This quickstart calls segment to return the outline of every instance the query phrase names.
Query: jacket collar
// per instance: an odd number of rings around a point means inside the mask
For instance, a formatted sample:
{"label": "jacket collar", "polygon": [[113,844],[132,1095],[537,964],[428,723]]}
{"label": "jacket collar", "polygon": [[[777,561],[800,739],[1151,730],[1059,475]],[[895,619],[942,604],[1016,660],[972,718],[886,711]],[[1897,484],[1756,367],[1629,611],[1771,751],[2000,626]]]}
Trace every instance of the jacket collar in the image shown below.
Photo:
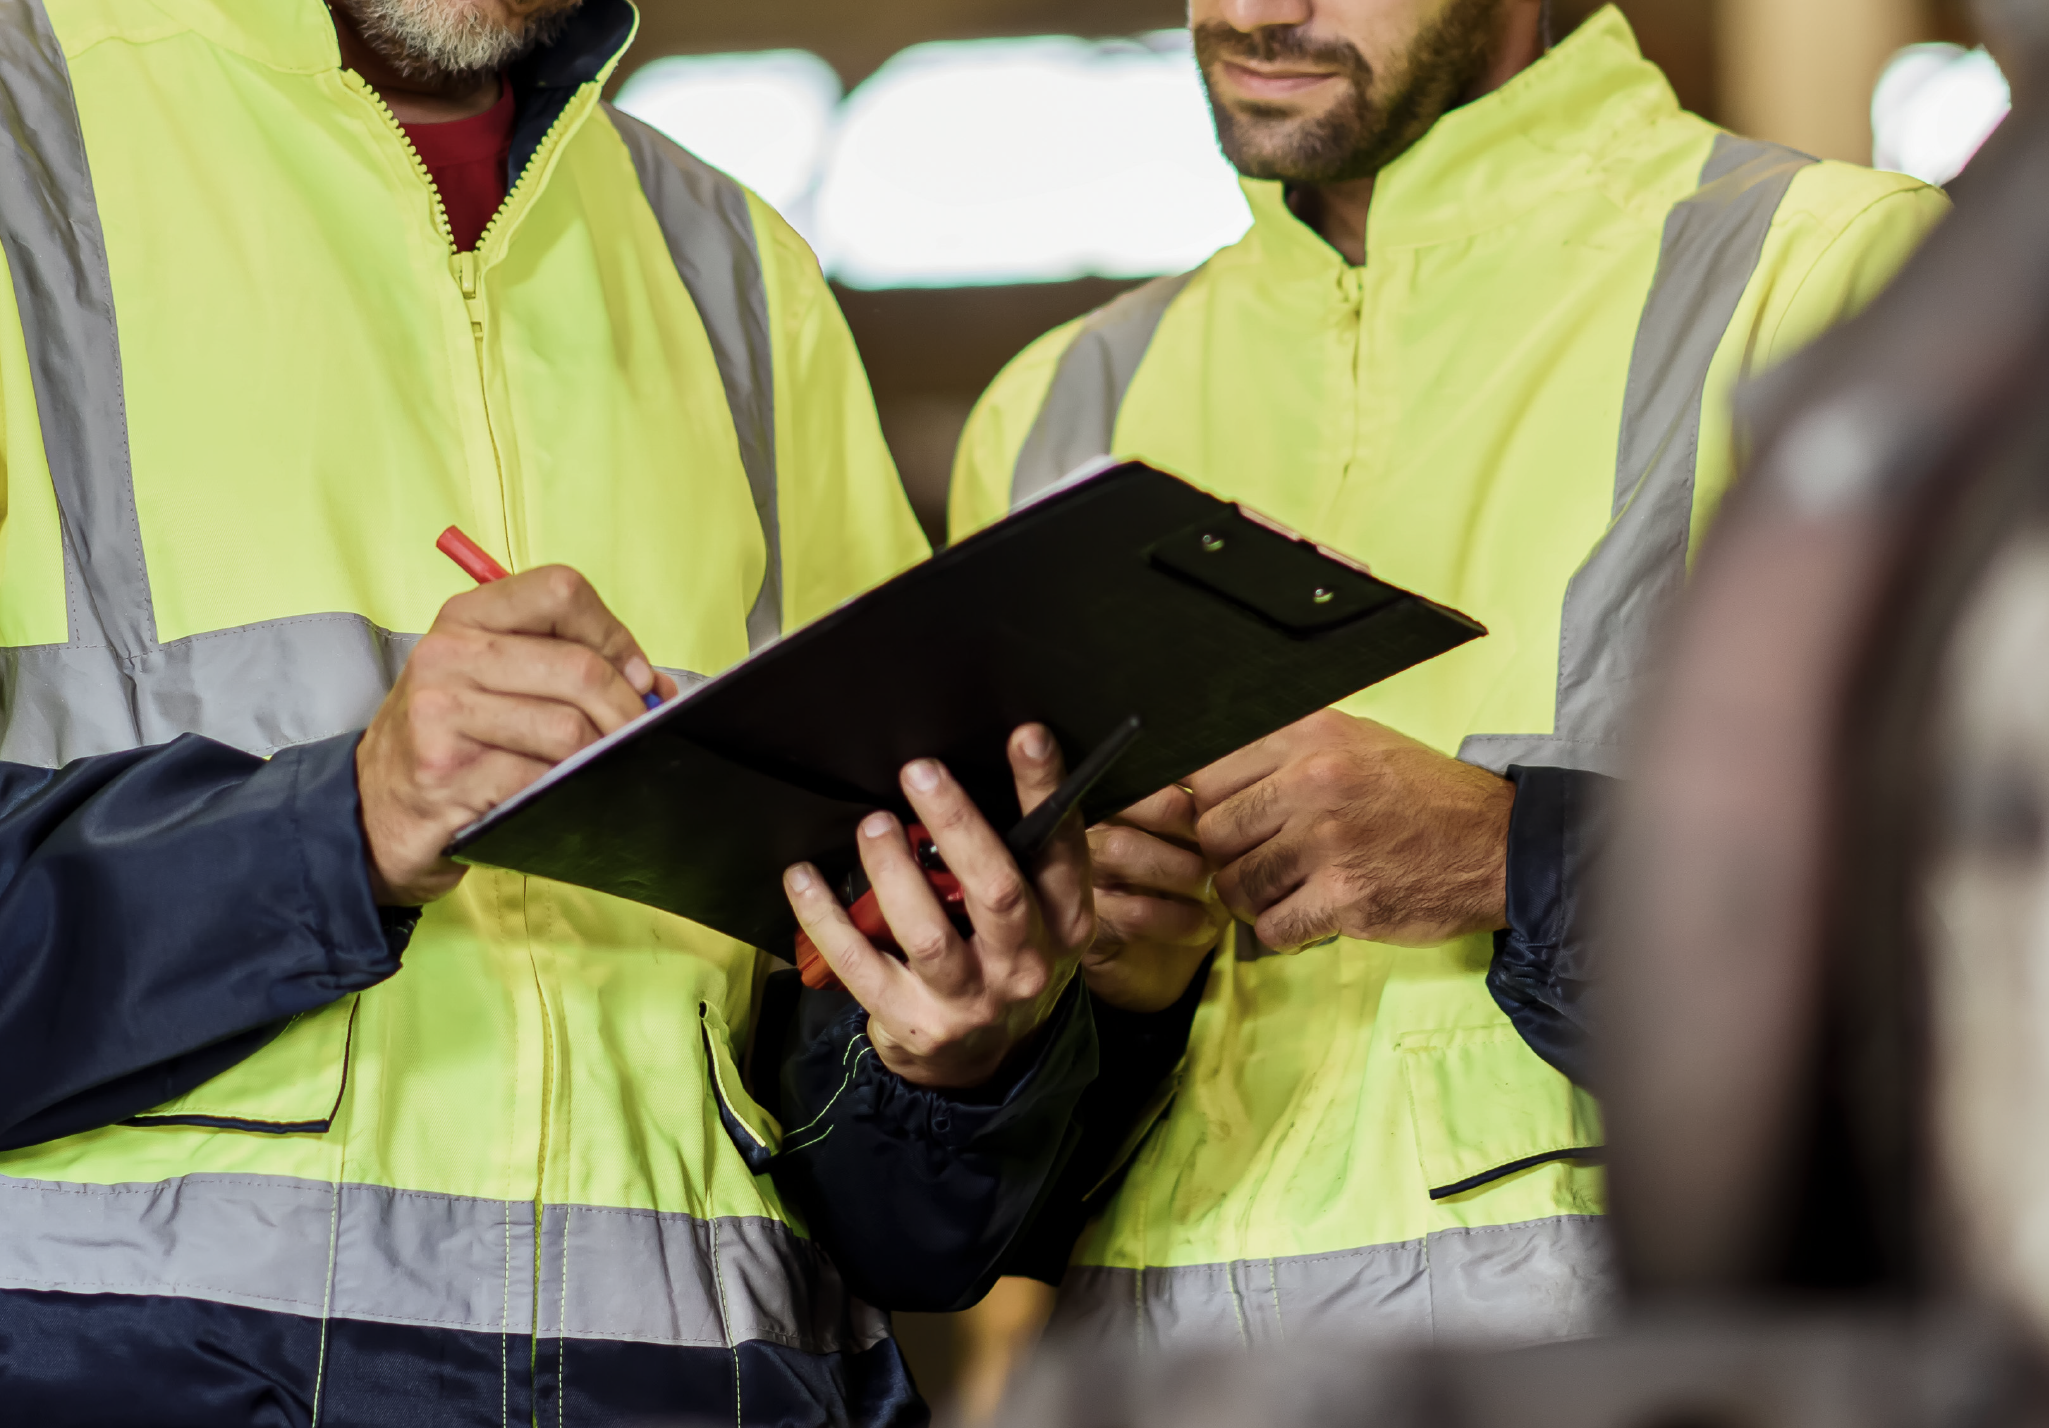
{"label": "jacket collar", "polygon": [[[1677,100],[1661,71],[1643,58],[1627,20],[1610,4],[1584,23],[1574,34],[1500,89],[1445,115],[1418,143],[1381,173],[1368,214],[1367,263],[1376,252],[1455,241],[1507,223],[1562,190],[1592,183],[1624,142],[1658,120],[1679,113]],[[1260,260],[1318,276],[1343,266],[1343,258],[1289,210],[1279,181],[1240,180],[1255,217],[1251,244]]]}
{"label": "jacket collar", "polygon": [[[334,70],[341,63],[332,20],[323,0],[156,0],[157,5],[214,43],[263,65],[290,72],[311,73]],[[624,50],[638,18],[631,0],[585,0],[556,41],[515,65],[515,88],[571,89],[602,76]]]}

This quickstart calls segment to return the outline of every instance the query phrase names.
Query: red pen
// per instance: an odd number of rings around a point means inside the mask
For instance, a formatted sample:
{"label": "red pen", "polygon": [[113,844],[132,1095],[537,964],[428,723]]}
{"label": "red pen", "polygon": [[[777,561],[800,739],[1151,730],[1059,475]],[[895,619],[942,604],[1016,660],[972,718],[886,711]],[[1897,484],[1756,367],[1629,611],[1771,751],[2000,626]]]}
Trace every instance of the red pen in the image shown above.
{"label": "red pen", "polygon": [[479,585],[507,578],[509,573],[491,556],[455,526],[451,524],[437,539],[436,546],[460,567]]}
{"label": "red pen", "polygon": [[[443,531],[436,541],[436,546],[480,585],[507,578],[509,574],[495,559],[452,524]],[[657,692],[651,691],[642,696],[645,707],[650,710],[659,707],[663,701]]]}

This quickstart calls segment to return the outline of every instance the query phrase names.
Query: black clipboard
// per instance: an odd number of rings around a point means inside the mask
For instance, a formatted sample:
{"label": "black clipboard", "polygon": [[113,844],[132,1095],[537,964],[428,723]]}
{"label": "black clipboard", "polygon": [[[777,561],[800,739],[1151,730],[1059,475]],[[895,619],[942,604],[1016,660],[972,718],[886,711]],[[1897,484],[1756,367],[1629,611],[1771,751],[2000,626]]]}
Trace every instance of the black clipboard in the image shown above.
{"label": "black clipboard", "polygon": [[880,806],[907,812],[896,781],[902,764],[922,755],[942,759],[999,829],[1019,815],[1004,749],[1011,729],[1034,719],[1051,726],[1072,764],[1134,714],[1145,732],[1081,804],[1093,822],[1302,717],[1486,633],[1471,618],[1375,579],[1363,566],[1166,473],[1129,461],[1078,474],[1029,505],[798,631],[578,754],[456,836],[454,857],[604,891],[678,914],[753,945],[785,951],[796,928],[779,883],[786,865],[808,858],[835,880],[852,866],[855,824]]}

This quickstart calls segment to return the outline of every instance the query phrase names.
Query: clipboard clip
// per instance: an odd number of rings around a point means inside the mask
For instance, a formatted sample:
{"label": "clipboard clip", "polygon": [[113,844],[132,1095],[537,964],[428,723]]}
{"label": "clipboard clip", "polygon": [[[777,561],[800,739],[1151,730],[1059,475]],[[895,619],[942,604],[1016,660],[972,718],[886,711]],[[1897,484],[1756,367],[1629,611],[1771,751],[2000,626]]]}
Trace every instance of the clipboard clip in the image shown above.
{"label": "clipboard clip", "polygon": [[1401,599],[1403,593],[1375,578],[1365,566],[1237,505],[1157,542],[1146,552],[1152,564],[1224,601],[1252,613],[1296,637],[1310,637],[1358,621]]}
{"label": "clipboard clip", "polygon": [[[1135,715],[1128,717],[1081,762],[1054,791],[1010,830],[1004,841],[1021,868],[1031,869],[1063,821],[1140,736],[1143,722]],[[910,824],[906,830],[914,854],[956,929],[965,937],[972,935],[963,891],[923,824]],[[878,948],[903,958],[866,875],[858,866],[844,878],[838,892],[855,926]],[[817,990],[839,988],[841,983],[808,935],[799,930],[795,939],[795,960],[804,986]]]}

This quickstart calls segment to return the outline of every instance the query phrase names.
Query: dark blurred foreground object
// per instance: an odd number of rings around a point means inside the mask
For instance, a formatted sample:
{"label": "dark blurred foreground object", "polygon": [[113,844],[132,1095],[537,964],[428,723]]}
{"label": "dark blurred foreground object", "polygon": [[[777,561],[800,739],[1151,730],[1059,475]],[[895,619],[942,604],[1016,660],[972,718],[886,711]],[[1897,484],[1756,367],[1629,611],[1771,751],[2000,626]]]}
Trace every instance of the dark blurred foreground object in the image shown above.
{"label": "dark blurred foreground object", "polygon": [[996,1422],[998,1428],[1513,1428],[1978,1428],[2031,1422],[2024,1406],[2037,1397],[2026,1360],[1998,1333],[1978,1323],[1913,1324],[1888,1320],[1744,1317],[1684,1319],[1644,1326],[1616,1339],[1580,1341],[1506,1352],[1369,1355],[1307,1340],[1256,1356],[1121,1359],[1103,1352],[1050,1354],[1030,1373]]}
{"label": "dark blurred foreground object", "polygon": [[[1267,1358],[1119,1359],[1112,1345],[1055,1351],[1010,1405],[1011,1428],[1142,1428],[1215,1424],[1677,1428],[1795,1425],[2011,1425],[2049,1422],[2049,822],[2049,111],[2023,85],[2018,109],[1959,186],[1959,211],[1870,311],[1752,390],[1745,407],[1755,458],[1707,548],[1667,644],[1670,669],[1644,719],[1607,906],[1604,1024],[1615,1226],[1632,1302],[1611,1338],[1511,1351],[1368,1352],[1302,1340]],[[2046,0],[1985,6],[2038,76],[2049,24]]]}

